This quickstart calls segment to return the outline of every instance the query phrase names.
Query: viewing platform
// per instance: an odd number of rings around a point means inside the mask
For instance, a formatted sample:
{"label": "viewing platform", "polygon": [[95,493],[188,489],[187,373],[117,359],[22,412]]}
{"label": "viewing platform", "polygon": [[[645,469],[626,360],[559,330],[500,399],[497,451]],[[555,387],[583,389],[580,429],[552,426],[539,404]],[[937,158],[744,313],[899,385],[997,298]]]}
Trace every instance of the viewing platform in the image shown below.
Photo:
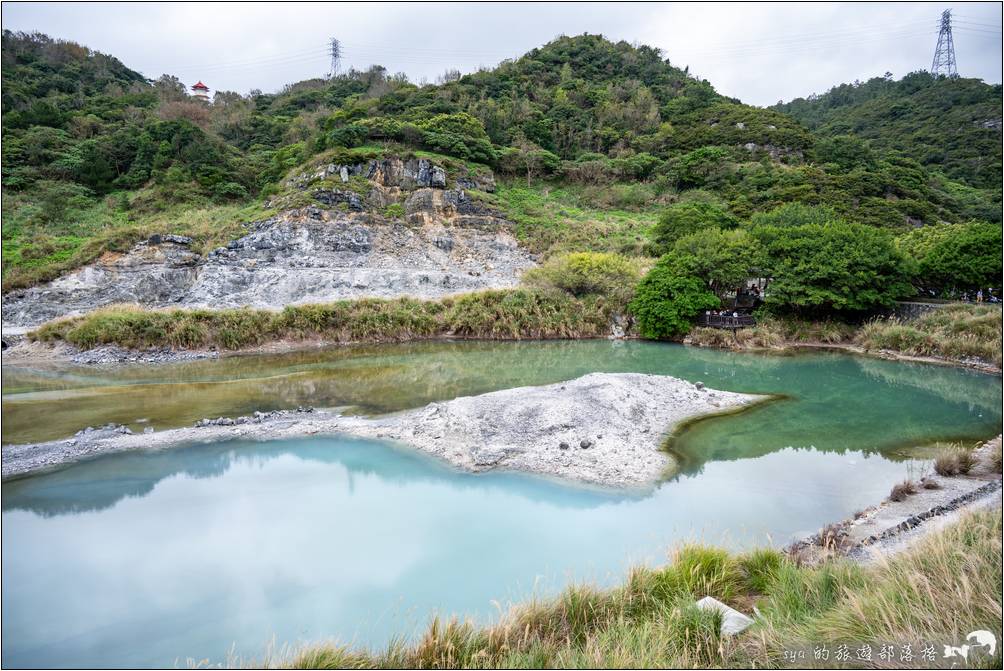
{"label": "viewing platform", "polygon": [[714,328],[733,329],[752,327],[756,325],[756,319],[751,315],[745,314],[741,314],[737,316],[727,315],[702,314],[698,316],[697,325]]}

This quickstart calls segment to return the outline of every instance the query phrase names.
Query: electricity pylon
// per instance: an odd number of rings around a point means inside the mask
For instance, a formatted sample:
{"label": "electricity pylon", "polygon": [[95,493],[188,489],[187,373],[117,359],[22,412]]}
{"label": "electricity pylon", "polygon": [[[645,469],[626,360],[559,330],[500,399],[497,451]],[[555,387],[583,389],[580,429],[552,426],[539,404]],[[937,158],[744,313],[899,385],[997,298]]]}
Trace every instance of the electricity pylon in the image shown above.
{"label": "electricity pylon", "polygon": [[938,41],[931,68],[932,74],[953,77],[958,77],[951,22],[951,10],[945,10],[942,14]]}

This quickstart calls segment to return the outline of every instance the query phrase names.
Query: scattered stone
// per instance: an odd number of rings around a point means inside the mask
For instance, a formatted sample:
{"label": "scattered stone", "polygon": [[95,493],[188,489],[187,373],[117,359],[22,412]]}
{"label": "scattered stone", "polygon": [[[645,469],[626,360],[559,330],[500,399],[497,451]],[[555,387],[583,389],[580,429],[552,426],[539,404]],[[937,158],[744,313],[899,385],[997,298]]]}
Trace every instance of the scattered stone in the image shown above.
{"label": "scattered stone", "polygon": [[172,234],[154,234],[148,238],[147,243],[153,245],[158,245],[166,242],[186,246],[190,245],[192,242],[192,237]]}
{"label": "scattered stone", "polygon": [[582,449],[586,449],[592,446],[593,445],[593,441],[588,439],[584,439],[580,441],[580,448]]}
{"label": "scattered stone", "polygon": [[732,636],[742,632],[755,622],[753,619],[710,596],[707,596],[696,602],[697,608],[707,611],[715,611],[721,614],[721,621],[720,634]]}
{"label": "scattered stone", "polygon": [[219,353],[214,351],[199,351],[173,350],[169,348],[153,348],[146,350],[133,350],[112,345],[106,345],[74,354],[70,357],[71,363],[83,365],[97,365],[127,363],[165,363],[188,360],[214,359],[219,357]]}
{"label": "scattered stone", "polygon": [[694,383],[694,386],[699,390],[704,390],[705,386],[703,382],[702,381],[698,381]]}
{"label": "scattered stone", "polygon": [[564,450],[568,450],[570,447],[568,443],[566,442],[560,442],[559,445],[559,449]]}

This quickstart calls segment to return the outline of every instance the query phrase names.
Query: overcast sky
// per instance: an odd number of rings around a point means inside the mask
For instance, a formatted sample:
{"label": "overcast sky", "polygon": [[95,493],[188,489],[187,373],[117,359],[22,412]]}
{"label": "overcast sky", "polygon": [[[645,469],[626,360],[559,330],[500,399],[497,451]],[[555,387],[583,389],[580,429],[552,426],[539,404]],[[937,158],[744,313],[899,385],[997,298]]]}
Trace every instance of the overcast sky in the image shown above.
{"label": "overcast sky", "polygon": [[164,73],[174,74],[190,85],[201,78],[212,90],[277,90],[285,84],[328,73],[327,39],[337,36],[343,48],[342,68],[382,64],[391,72],[405,72],[412,81],[433,80],[449,67],[467,72],[517,56],[562,34],[594,33],[662,48],[671,62],[709,80],[719,92],[761,106],[826,90],[833,85],[892,72],[896,77],[931,66],[941,12],[949,7],[955,12],[954,38],[960,75],[1000,84],[1002,74],[1001,3],[740,3],[588,4],[566,3],[513,4],[362,3],[3,3],[3,28],[39,32],[75,41],[118,57],[124,64],[152,78]]}

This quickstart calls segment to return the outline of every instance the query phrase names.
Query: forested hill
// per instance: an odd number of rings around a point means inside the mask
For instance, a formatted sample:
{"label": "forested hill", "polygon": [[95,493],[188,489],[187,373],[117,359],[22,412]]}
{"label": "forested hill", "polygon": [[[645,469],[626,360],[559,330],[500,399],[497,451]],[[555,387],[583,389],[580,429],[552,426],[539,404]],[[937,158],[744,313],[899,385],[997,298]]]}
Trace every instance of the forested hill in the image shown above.
{"label": "forested hill", "polygon": [[[325,163],[423,154],[444,164],[465,165],[464,171],[491,169],[500,179],[497,193],[481,195],[513,222],[520,242],[545,257],[563,251],[613,251],[635,255],[661,252],[651,229],[656,220],[679,215],[696,226],[732,226],[791,203],[817,208],[826,215],[900,234],[918,226],[1001,220],[999,168],[1001,161],[1000,132],[978,124],[1000,118],[1000,100],[966,103],[938,115],[922,116],[912,108],[931,109],[940,81],[901,100],[897,119],[925,118],[921,139],[944,133],[960,143],[943,161],[912,143],[895,146],[896,136],[868,123],[850,135],[837,123],[847,111],[866,110],[886,99],[875,97],[799,120],[817,103],[793,101],[791,113],[745,105],[717,93],[711,84],[676,67],[658,50],[588,35],[561,37],[512,61],[467,75],[448,71],[437,84],[417,85],[379,66],[295,83],[274,94],[217,91],[210,105],[189,96],[186,84],[167,74],[149,81],[111,57],[43,35],[3,32],[3,275],[5,291],[51,279],[110,250],[121,251],[151,232],[188,234],[203,251],[242,233],[244,223],[267,215],[265,203],[302,203],[308,195],[288,192],[287,178]],[[961,80],[950,86],[993,89]],[[993,147],[981,138],[997,133]]]}
{"label": "forested hill", "polygon": [[890,75],[872,78],[865,82],[839,85],[824,93],[777,105],[772,108],[792,116],[818,135],[827,137],[852,135],[869,140],[874,148],[898,151],[952,178],[977,187],[1001,188],[1002,85],[988,85],[977,79],[938,77],[920,70],[895,81]]}

